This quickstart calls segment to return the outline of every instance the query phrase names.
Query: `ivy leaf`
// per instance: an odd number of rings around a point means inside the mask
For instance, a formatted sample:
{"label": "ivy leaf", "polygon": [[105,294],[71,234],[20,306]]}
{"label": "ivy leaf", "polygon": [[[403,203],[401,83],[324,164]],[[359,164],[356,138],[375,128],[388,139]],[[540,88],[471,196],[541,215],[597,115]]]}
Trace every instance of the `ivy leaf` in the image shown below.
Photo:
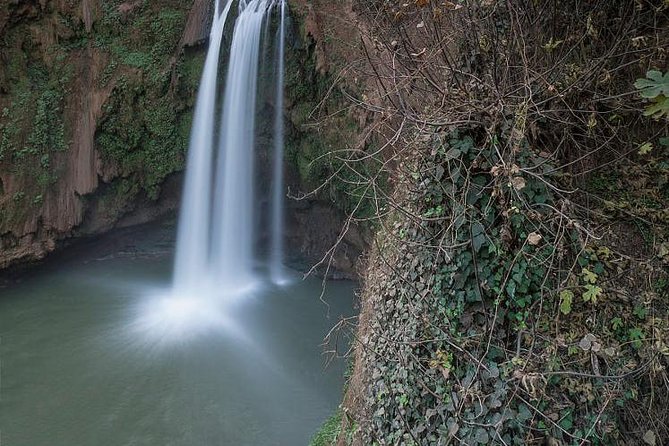
{"label": "ivy leaf", "polygon": [[642,439],[643,439],[644,443],[650,446],[656,446],[657,444],[656,434],[651,430],[647,430]]}
{"label": "ivy leaf", "polygon": [[448,161],[459,158],[461,156],[462,152],[457,148],[452,148],[447,151],[445,155],[446,161]]}
{"label": "ivy leaf", "polygon": [[644,331],[640,328],[638,327],[634,327],[628,331],[628,335],[631,342],[632,340],[632,345],[637,349],[641,347],[642,343],[642,339],[644,339],[645,335]]}
{"label": "ivy leaf", "polygon": [[486,242],[486,237],[484,231],[484,227],[479,223],[477,222],[472,225],[472,244],[475,252],[479,252],[481,248]]}
{"label": "ivy leaf", "polygon": [[519,404],[518,408],[518,412],[517,419],[519,422],[523,423],[527,421],[532,418],[532,414],[529,409],[525,404]]}
{"label": "ivy leaf", "polygon": [[506,287],[506,291],[508,295],[512,298],[515,298],[516,288],[517,287],[515,282],[513,281],[509,281]]}
{"label": "ivy leaf", "polygon": [[655,118],[659,118],[665,115],[669,116],[669,97],[662,95],[660,95],[653,100],[653,104],[647,107],[644,113],[644,116],[651,116]]}
{"label": "ivy leaf", "polygon": [[642,305],[637,305],[634,307],[633,314],[636,316],[640,319],[643,320],[645,319],[648,313],[648,312],[647,308]]}
{"label": "ivy leaf", "polygon": [[669,116],[669,72],[663,74],[659,71],[655,70],[650,70],[647,74],[645,79],[638,79],[634,84],[643,98],[649,99],[653,102],[652,105],[648,106],[644,113],[645,116],[651,116],[658,119],[664,115]]}
{"label": "ivy leaf", "polygon": [[587,268],[583,268],[582,271],[582,275],[583,279],[586,283],[595,284],[597,280],[598,276],[596,273],[592,272]]}
{"label": "ivy leaf", "polygon": [[600,297],[603,290],[598,286],[589,284],[585,286],[586,291],[582,296],[584,301],[588,301],[594,304],[596,303],[598,298]]}
{"label": "ivy leaf", "polygon": [[475,441],[479,444],[489,444],[490,439],[488,434],[485,429],[479,427],[476,431],[475,437]]}
{"label": "ivy leaf", "polygon": [[435,177],[437,181],[441,181],[442,177],[443,178],[445,171],[445,169],[440,165],[438,165],[437,164]]}
{"label": "ivy leaf", "polygon": [[559,424],[562,428],[568,431],[572,429],[573,425],[573,416],[571,412],[569,412],[560,420]]}
{"label": "ivy leaf", "polygon": [[638,154],[641,155],[645,155],[649,153],[653,150],[653,144],[649,142],[646,142],[639,147]]}
{"label": "ivy leaf", "polygon": [[645,98],[652,99],[656,98],[661,95],[669,96],[669,71],[663,75],[660,71],[652,70],[647,72],[645,79],[638,79],[634,85],[640,91],[640,95]]}
{"label": "ivy leaf", "polygon": [[560,311],[565,315],[567,315],[571,312],[572,308],[571,306],[573,301],[574,295],[572,291],[568,290],[564,290],[560,292]]}

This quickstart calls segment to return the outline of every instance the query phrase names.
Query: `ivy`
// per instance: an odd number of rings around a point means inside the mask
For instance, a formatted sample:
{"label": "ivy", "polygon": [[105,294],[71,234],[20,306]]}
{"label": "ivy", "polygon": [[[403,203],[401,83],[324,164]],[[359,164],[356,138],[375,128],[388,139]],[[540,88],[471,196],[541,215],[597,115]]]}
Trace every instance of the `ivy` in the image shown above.
{"label": "ivy", "polygon": [[[393,265],[392,271],[376,291],[379,297],[374,299],[379,320],[372,325],[385,334],[375,355],[386,360],[373,363],[370,403],[374,409],[375,432],[384,440],[380,444],[425,444],[452,436],[470,440],[468,444],[515,443],[513,438],[521,438],[527,421],[533,418],[533,411],[523,404],[510,404],[511,390],[507,384],[515,372],[513,362],[504,364],[505,352],[494,344],[486,354],[469,343],[485,334],[482,324],[497,317],[496,325],[511,327],[519,336],[529,326],[534,310],[545,296],[542,291],[547,284],[547,262],[555,252],[554,240],[540,223],[546,212],[539,204],[549,203],[554,199],[545,184],[531,177],[525,178],[517,165],[503,172],[497,146],[505,137],[482,139],[471,133],[450,132],[432,135],[430,155],[422,156],[408,172],[409,194],[405,199],[412,212],[423,217],[420,223],[397,223],[386,240],[402,240],[380,248],[376,256],[386,258],[383,265]],[[387,360],[388,355],[417,358],[424,366],[418,368]],[[472,389],[482,394],[480,404],[462,406],[464,394]],[[534,155],[525,148],[519,155],[518,163],[531,163]],[[513,186],[512,178],[523,178],[523,188]],[[481,356],[484,363],[480,367],[470,359]],[[415,435],[428,443],[411,443]],[[471,356],[462,355],[462,348],[469,348]],[[440,245],[441,249],[415,248]],[[411,434],[399,426],[411,426]]]}
{"label": "ivy", "polygon": [[664,116],[669,117],[669,72],[663,73],[656,70],[651,70],[647,72],[645,79],[638,79],[634,86],[639,90],[639,94],[644,98],[651,100],[652,104],[647,107],[643,115],[653,117],[658,119]]}

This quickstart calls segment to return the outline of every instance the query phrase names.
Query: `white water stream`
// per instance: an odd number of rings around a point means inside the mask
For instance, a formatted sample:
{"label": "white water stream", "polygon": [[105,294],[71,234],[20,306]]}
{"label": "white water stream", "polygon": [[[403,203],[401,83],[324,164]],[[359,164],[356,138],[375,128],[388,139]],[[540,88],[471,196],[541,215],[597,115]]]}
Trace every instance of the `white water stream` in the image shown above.
{"label": "white water stream", "polygon": [[256,198],[254,188],[256,177],[254,166],[256,147],[256,129],[258,78],[261,60],[261,36],[274,10],[280,15],[275,64],[276,88],[274,130],[274,148],[269,263],[270,278],[276,283],[284,282],[283,263],[284,252],[283,117],[284,50],[286,5],[284,0],[238,0],[238,17],[234,23],[220,118],[216,119],[219,61],[226,22],[234,0],[228,0],[222,10],[217,1],[208,51],[199,92],[192,131],[179,227],[175,265],[174,288],[177,295],[200,296],[213,293],[227,295],[237,294],[254,286],[260,280],[253,271],[257,260],[254,247],[257,237],[254,221]]}
{"label": "white water stream", "polygon": [[277,38],[277,47],[275,67],[276,71],[275,111],[274,134],[274,152],[273,167],[271,237],[270,266],[270,277],[275,284],[282,284],[287,280],[283,266],[284,252],[283,234],[284,230],[284,191],[283,168],[284,146],[284,124],[283,119],[284,97],[284,67],[286,4],[282,1],[280,7],[280,23]]}

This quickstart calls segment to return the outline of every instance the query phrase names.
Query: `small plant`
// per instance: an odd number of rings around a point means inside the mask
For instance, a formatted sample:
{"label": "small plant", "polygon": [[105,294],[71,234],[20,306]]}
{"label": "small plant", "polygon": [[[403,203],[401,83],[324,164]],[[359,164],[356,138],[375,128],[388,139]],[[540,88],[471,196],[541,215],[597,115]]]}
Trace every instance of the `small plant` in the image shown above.
{"label": "small plant", "polygon": [[647,107],[644,113],[645,116],[650,116],[659,119],[664,116],[669,118],[669,72],[663,73],[656,70],[647,71],[646,78],[638,79],[634,85],[639,90],[641,97],[651,100],[652,104]]}
{"label": "small plant", "polygon": [[19,203],[20,202],[24,199],[25,195],[25,193],[21,191],[19,191],[14,194],[12,198],[15,203]]}
{"label": "small plant", "polygon": [[560,310],[562,314],[567,315],[571,312],[574,295],[573,291],[568,290],[564,290],[560,292]]}
{"label": "small plant", "polygon": [[341,431],[342,416],[341,412],[338,412],[326,421],[312,439],[309,446],[331,446],[335,444]]}

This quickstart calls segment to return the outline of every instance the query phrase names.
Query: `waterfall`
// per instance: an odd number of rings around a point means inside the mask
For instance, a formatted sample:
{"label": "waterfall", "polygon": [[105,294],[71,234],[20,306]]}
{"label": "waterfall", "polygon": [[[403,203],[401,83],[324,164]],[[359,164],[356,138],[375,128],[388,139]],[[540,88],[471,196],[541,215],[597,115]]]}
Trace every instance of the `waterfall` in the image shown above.
{"label": "waterfall", "polygon": [[283,109],[285,0],[238,0],[238,16],[234,25],[220,119],[216,119],[217,87],[220,54],[226,20],[234,0],[228,0],[222,13],[217,0],[210,42],[194,116],[177,242],[174,287],[178,293],[201,293],[204,287],[226,294],[235,293],[256,284],[254,244],[256,240],[254,214],[256,210],[254,162],[256,149],[255,139],[259,67],[263,26],[269,26],[269,15],[276,9],[280,15],[277,48],[276,96],[275,100],[273,180],[272,185],[270,271],[273,280],[277,280],[281,274],[283,257]]}
{"label": "waterfall", "polygon": [[233,0],[228,0],[222,13],[220,13],[219,1],[215,0],[215,10],[210,37],[209,49],[206,57],[195,109],[190,139],[183,196],[177,240],[174,285],[178,290],[192,290],[201,283],[203,272],[207,270],[210,227],[209,223],[211,208],[211,189],[212,175],[211,165],[213,157],[214,129],[219,60],[224,28]]}
{"label": "waterfall", "polygon": [[284,192],[283,169],[284,147],[284,123],[283,119],[284,99],[284,63],[285,41],[285,2],[281,2],[280,9],[280,23],[277,35],[276,68],[276,83],[274,135],[273,181],[272,188],[271,242],[270,259],[270,277],[274,283],[279,284],[285,282],[286,278],[283,268],[284,252],[283,236],[284,232]]}
{"label": "waterfall", "polygon": [[254,200],[253,187],[254,179],[253,175],[255,116],[261,30],[269,0],[252,0],[247,4],[242,0],[240,6],[241,10],[235,28],[231,47],[222,118],[215,201],[212,255],[212,264],[214,271],[226,288],[241,289],[253,283],[253,204]]}

